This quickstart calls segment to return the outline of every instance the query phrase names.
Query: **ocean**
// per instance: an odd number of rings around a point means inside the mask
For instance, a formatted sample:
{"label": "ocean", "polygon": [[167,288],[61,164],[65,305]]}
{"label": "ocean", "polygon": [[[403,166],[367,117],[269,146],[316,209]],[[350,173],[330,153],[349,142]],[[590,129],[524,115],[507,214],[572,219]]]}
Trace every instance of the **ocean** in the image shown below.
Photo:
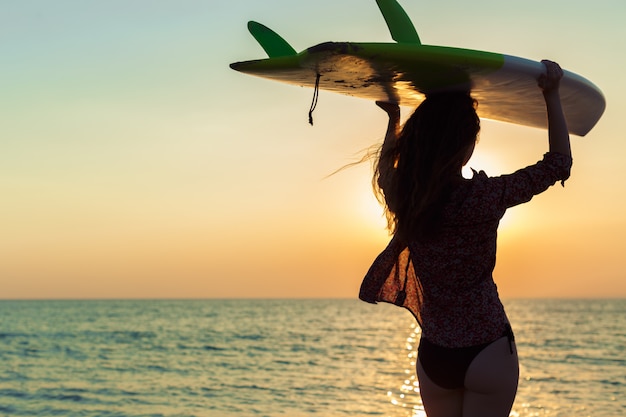
{"label": "ocean", "polygon": [[[89,416],[344,417],[355,416],[424,417],[414,370],[419,332],[410,313],[390,305],[371,305],[355,300],[218,300],[162,301],[0,301],[0,416]],[[626,300],[504,300],[515,332],[521,364],[520,386],[511,416],[520,417],[537,416],[616,417],[626,414]]]}

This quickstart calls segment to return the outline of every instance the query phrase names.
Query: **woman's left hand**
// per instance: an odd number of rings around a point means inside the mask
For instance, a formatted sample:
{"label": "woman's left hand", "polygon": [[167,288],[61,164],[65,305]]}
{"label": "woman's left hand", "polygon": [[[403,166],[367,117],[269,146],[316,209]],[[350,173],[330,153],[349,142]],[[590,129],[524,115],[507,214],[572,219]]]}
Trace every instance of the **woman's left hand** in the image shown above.
{"label": "woman's left hand", "polygon": [[376,105],[385,111],[388,115],[390,119],[399,120],[400,116],[400,108],[398,104],[396,103],[384,101],[375,101]]}

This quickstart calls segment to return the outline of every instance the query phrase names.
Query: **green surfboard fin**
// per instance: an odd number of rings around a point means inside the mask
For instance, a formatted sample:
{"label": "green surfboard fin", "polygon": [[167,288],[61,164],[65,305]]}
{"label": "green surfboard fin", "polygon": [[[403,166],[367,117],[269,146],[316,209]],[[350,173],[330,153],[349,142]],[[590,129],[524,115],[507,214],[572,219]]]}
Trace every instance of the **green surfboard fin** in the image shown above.
{"label": "green surfboard fin", "polygon": [[270,58],[289,56],[292,56],[297,54],[291,45],[275,32],[267,27],[255,21],[248,21],[248,27],[249,31],[265,51]]}
{"label": "green surfboard fin", "polygon": [[398,3],[396,0],[376,0],[379,8],[386,22],[392,37],[397,43],[403,43],[422,44],[416,30],[412,22],[402,7]]}

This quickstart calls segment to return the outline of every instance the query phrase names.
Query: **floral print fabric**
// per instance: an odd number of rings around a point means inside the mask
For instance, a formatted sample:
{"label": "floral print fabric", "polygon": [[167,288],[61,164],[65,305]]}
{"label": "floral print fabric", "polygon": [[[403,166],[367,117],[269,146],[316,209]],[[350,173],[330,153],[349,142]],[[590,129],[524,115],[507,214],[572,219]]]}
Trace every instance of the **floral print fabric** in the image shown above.
{"label": "floral print fabric", "polygon": [[526,202],[558,181],[564,181],[569,177],[572,161],[570,157],[559,153],[547,153],[541,161],[510,174],[496,177],[488,177],[484,172],[474,173],[473,178],[462,182],[453,190],[444,208],[442,228],[436,238],[424,244],[416,241],[405,243],[394,237],[384,251],[377,257],[363,280],[359,296],[362,300],[372,303],[380,301],[392,303],[406,308],[414,315],[422,329],[422,336],[435,344],[446,347],[466,347],[490,342],[502,336],[508,322],[492,276],[496,258],[497,227],[507,208]]}

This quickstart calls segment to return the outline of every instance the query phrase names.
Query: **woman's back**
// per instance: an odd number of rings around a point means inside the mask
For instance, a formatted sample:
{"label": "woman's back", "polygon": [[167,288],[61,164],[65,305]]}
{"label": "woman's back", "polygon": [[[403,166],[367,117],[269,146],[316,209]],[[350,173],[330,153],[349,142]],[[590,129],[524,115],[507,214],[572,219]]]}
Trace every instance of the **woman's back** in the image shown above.
{"label": "woman's back", "polygon": [[[498,225],[507,208],[526,202],[558,181],[563,181],[569,177],[571,157],[557,153],[547,153],[540,162],[510,174],[497,177],[488,177],[484,172],[476,173],[472,179],[458,181],[452,189],[442,209],[441,224],[437,234],[427,240],[411,239],[407,242],[395,239],[377,260],[364,280],[364,288],[370,287],[369,292],[377,297],[376,301],[395,302],[397,294],[405,289],[409,296],[403,303],[416,317],[420,323],[424,337],[441,346],[450,347],[472,346],[488,342],[501,334],[508,322],[498,295],[492,275],[496,260],[496,245]],[[410,257],[410,262],[402,260],[401,257]]]}

